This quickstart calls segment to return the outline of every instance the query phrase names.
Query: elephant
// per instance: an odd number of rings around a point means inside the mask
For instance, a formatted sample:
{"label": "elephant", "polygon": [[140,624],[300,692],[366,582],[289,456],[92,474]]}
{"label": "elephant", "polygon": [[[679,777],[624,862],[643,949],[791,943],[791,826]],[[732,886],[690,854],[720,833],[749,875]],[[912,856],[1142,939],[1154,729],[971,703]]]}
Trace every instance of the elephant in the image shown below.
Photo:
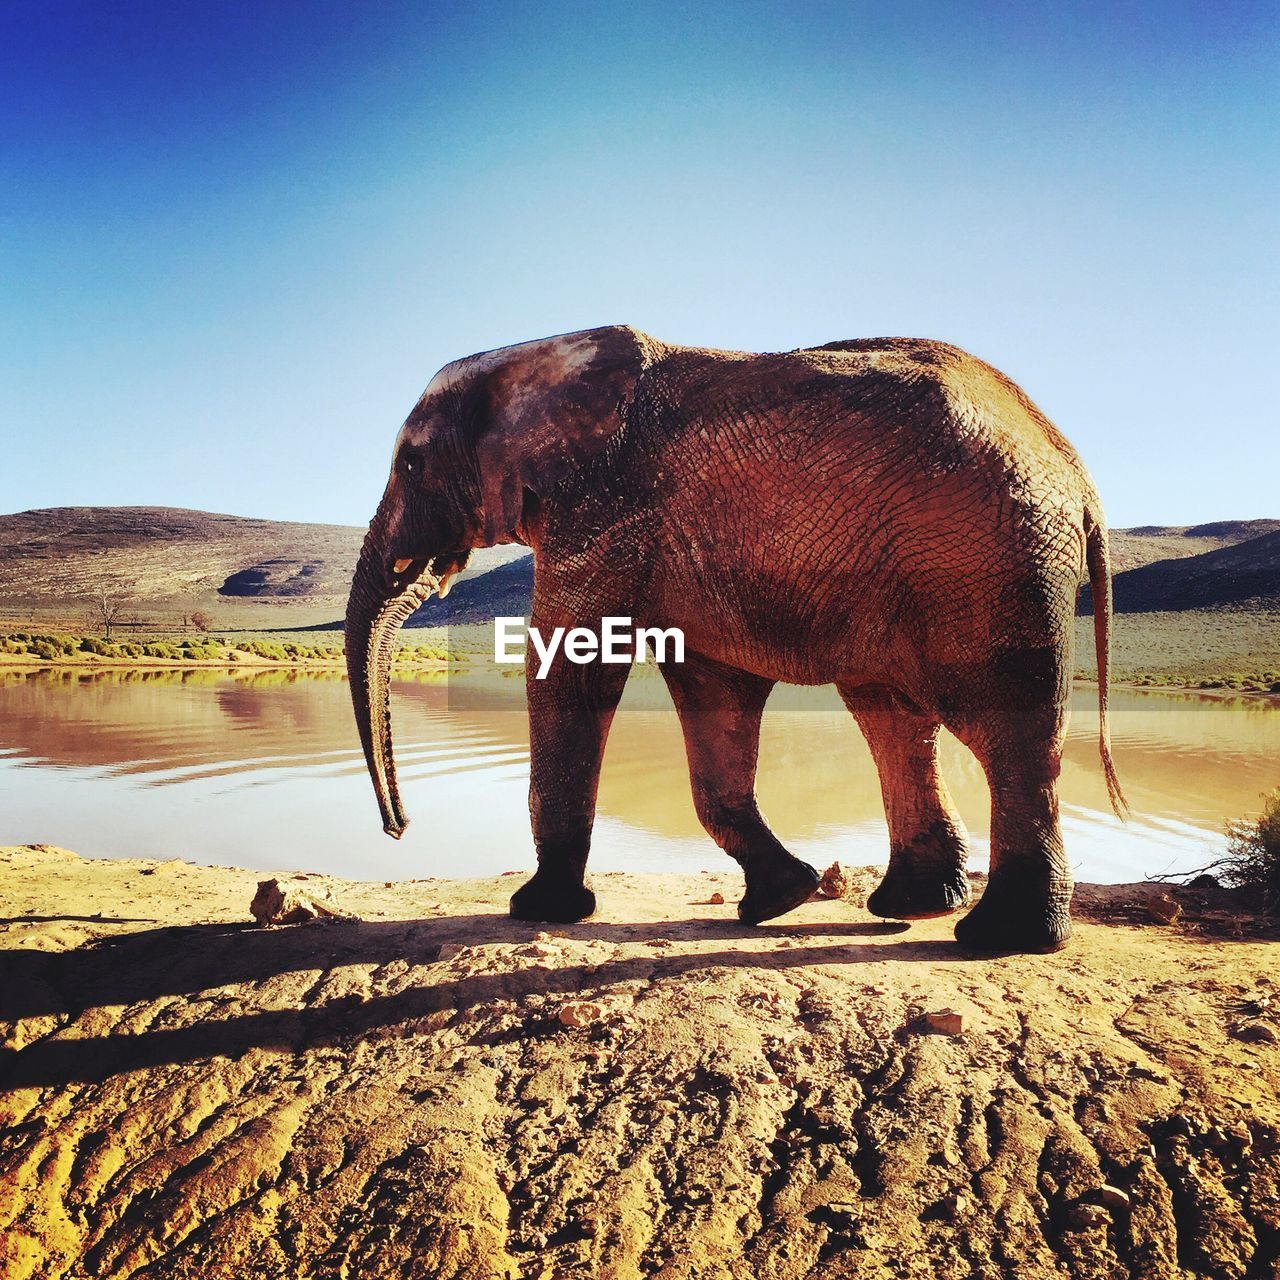
{"label": "elephant", "polygon": [[[989,954],[1054,951],[1068,943],[1073,884],[1060,833],[1057,785],[1066,727],[1075,598],[1087,578],[1095,604],[1101,761],[1113,807],[1126,809],[1111,753],[1107,712],[1111,588],[1107,527],[1094,483],[1072,446],[1011,379],[957,347],[929,339],[868,338],[762,354],[667,344],[629,326],[606,326],[505,347],[450,362],[435,375],[400,430],[386,487],[363,544],[345,614],[347,661],[359,734],[387,833],[399,838],[407,825],[393,760],[388,683],[397,629],[435,590],[442,594],[476,548],[516,541],[535,554],[531,629],[596,625],[609,616],[684,632],[685,661],[659,664],[682,725],[696,811],[708,833],[745,873],[739,918],[750,925],[782,915],[812,897],[819,877],[780,843],[757,806],[755,782],[761,716],[775,683],[833,684],[867,740],[880,777],[890,842],[887,869],[866,905],[878,917],[913,921],[969,908],[953,929],[963,949]],[[603,749],[630,667],[566,661],[561,654],[542,680],[528,663],[531,822],[538,867],[509,902],[515,919],[565,923],[589,918],[596,906],[586,873]],[[944,726],[976,756],[991,791],[990,869],[984,892],[971,904],[967,836],[939,771],[938,740]]]}

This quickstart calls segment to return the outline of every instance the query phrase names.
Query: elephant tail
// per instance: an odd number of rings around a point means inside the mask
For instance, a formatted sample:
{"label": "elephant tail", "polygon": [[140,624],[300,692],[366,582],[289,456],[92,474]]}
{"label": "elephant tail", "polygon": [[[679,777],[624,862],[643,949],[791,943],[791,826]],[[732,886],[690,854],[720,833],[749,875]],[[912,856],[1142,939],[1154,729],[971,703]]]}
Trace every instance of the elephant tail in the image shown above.
{"label": "elephant tail", "polygon": [[1086,557],[1091,593],[1098,680],[1099,716],[1099,749],[1110,802],[1117,815],[1124,821],[1130,812],[1130,806],[1122,791],[1112,757],[1108,715],[1110,636],[1112,616],[1112,592],[1107,527],[1095,519],[1086,526]]}

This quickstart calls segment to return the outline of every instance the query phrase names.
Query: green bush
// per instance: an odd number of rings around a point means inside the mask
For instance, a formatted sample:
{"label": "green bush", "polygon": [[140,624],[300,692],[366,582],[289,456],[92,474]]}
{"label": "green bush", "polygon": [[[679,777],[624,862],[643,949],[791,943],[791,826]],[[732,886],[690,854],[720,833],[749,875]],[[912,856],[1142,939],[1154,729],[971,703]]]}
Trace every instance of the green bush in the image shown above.
{"label": "green bush", "polygon": [[259,640],[253,640],[240,646],[243,651],[267,659],[277,661],[287,661],[289,656],[285,650],[284,646],[276,642]]}
{"label": "green bush", "polygon": [[144,655],[152,658],[179,659],[183,656],[181,651],[171,644],[164,642],[153,642],[144,645]]}
{"label": "green bush", "polygon": [[63,634],[34,634],[29,637],[24,637],[28,642],[30,652],[39,652],[41,656],[56,657],[69,656],[79,651],[80,638]]}
{"label": "green bush", "polygon": [[83,637],[79,643],[80,651],[106,657],[119,657],[124,656],[122,646],[94,637]]}

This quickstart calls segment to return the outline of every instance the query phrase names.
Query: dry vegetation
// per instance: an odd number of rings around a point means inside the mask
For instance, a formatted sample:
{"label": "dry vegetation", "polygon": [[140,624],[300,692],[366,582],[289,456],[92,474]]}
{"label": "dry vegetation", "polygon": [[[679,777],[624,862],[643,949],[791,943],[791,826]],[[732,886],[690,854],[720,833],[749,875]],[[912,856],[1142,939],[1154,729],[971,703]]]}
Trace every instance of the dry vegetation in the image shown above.
{"label": "dry vegetation", "polygon": [[[1222,610],[1115,615],[1112,632],[1112,672],[1114,680],[1142,685],[1237,690],[1269,690],[1280,678],[1280,609]],[[1092,679],[1096,677],[1091,617],[1076,618],[1075,659],[1077,674]]]}

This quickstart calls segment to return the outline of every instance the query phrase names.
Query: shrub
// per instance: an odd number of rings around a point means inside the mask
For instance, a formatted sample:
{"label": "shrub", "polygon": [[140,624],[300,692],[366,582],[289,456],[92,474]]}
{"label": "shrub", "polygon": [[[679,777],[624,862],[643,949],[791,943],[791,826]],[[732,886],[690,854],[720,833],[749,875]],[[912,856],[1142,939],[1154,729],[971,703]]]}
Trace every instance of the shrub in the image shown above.
{"label": "shrub", "polygon": [[282,645],[271,641],[255,640],[247,642],[240,647],[245,651],[260,657],[276,661],[287,661],[289,656]]}
{"label": "shrub", "polygon": [[163,642],[153,642],[145,645],[144,650],[145,656],[154,658],[177,659],[183,657],[182,652],[170,644]]}
{"label": "shrub", "polygon": [[1258,819],[1229,822],[1227,828],[1228,850],[1221,864],[1221,878],[1227,885],[1245,890],[1259,901],[1264,912],[1275,914],[1280,913],[1280,787],[1263,797],[1263,809]]}
{"label": "shrub", "polygon": [[120,645],[93,637],[85,637],[79,641],[79,650],[100,656],[111,657],[119,657],[124,655]]}

